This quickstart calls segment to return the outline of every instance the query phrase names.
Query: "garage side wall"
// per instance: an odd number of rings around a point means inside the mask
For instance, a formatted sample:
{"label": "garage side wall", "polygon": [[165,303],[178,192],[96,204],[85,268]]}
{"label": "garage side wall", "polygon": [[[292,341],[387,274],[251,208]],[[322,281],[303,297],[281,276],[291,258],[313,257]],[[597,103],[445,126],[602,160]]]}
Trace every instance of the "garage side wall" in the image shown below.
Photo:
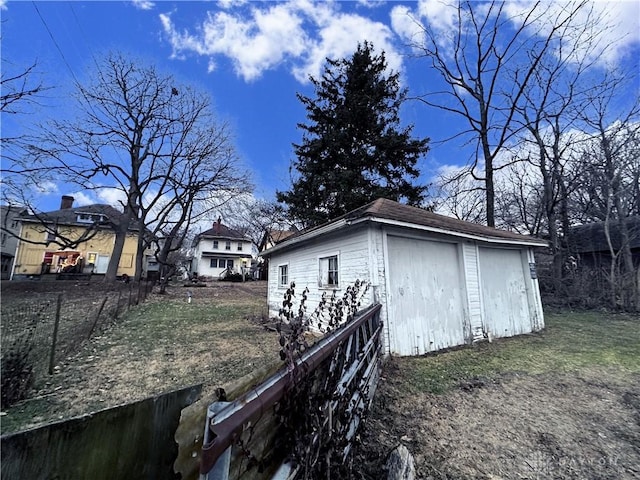
{"label": "garage side wall", "polygon": [[[369,243],[369,234],[367,229],[360,229],[355,231],[347,232],[342,231],[339,236],[326,236],[282,252],[277,252],[269,257],[268,293],[269,316],[273,318],[278,316],[287,287],[280,284],[280,267],[286,265],[288,276],[288,284],[295,282],[296,298],[293,306],[297,310],[297,303],[305,287],[309,288],[308,299],[306,303],[308,314],[312,313],[319,304],[322,294],[331,295],[335,289],[319,287],[321,274],[320,260],[327,257],[338,256],[338,286],[335,290],[338,297],[342,297],[349,285],[353,285],[356,280],[371,281],[370,269],[372,252]],[[374,288],[370,288],[362,300],[363,307],[373,302]]]}

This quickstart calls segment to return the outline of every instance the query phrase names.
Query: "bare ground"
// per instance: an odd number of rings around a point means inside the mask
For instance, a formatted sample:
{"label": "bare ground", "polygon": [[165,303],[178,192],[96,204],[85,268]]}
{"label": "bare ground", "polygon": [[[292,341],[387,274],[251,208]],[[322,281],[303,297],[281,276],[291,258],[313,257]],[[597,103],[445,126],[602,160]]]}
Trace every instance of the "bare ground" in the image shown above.
{"label": "bare ground", "polygon": [[383,478],[385,463],[390,451],[403,443],[414,456],[419,479],[635,479],[640,478],[640,375],[621,376],[616,370],[604,370],[587,376],[570,374],[510,375],[491,380],[475,379],[443,394],[407,394],[403,377],[403,359],[395,359],[388,363],[357,450],[354,470],[359,471],[359,478]]}

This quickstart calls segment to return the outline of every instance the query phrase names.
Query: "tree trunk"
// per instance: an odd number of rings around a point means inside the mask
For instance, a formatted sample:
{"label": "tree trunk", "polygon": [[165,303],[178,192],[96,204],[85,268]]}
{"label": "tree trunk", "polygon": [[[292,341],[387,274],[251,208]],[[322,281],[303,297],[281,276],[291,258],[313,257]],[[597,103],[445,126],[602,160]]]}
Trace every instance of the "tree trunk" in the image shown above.
{"label": "tree trunk", "polygon": [[142,227],[138,234],[137,243],[136,255],[135,262],[135,281],[139,282],[141,279],[143,270],[144,252],[145,248],[144,243],[144,230]]}
{"label": "tree trunk", "polygon": [[120,225],[116,231],[115,241],[111,257],[110,257],[108,266],[107,271],[105,277],[105,282],[112,282],[116,281],[117,277],[117,272],[125,242],[127,233],[127,228],[123,229]]}

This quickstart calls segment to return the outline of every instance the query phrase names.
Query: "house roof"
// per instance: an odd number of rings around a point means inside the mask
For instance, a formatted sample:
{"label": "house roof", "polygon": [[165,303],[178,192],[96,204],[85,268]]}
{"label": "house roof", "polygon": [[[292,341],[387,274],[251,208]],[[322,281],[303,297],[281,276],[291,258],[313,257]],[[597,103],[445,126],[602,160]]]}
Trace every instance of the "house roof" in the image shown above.
{"label": "house roof", "polygon": [[384,198],[380,198],[330,222],[295,234],[265,252],[267,255],[271,253],[305,241],[333,230],[358,223],[367,221],[411,228],[496,243],[538,246],[548,246],[546,241],[536,238],[464,221],[434,213],[421,208],[406,205]]}
{"label": "house roof", "polygon": [[264,234],[261,241],[259,246],[259,250],[264,250],[270,241],[274,245],[280,243],[298,232],[294,230],[267,230]]}
{"label": "house roof", "polygon": [[[570,231],[570,247],[571,251],[576,253],[605,252],[609,252],[609,245],[605,233],[605,222],[600,221],[572,227]],[[630,248],[640,248],[640,216],[632,216],[625,220],[629,234]],[[622,244],[622,239],[619,226],[616,220],[612,220],[609,229],[610,238],[613,248],[617,250],[621,248]]]}
{"label": "house roof", "polygon": [[251,241],[244,235],[238,231],[228,227],[220,222],[214,223],[212,228],[200,233],[195,237],[194,242],[194,246],[201,238],[212,239],[236,240]]}
{"label": "house roof", "polygon": [[[77,225],[86,226],[87,222],[78,221],[78,215],[83,213],[97,215],[103,215],[106,219],[106,223],[117,224],[123,215],[121,211],[109,205],[103,204],[94,204],[76,207],[65,208],[37,214],[25,214],[20,217],[23,222],[46,223],[55,223],[59,225]],[[137,222],[132,222],[128,230],[138,230]]]}

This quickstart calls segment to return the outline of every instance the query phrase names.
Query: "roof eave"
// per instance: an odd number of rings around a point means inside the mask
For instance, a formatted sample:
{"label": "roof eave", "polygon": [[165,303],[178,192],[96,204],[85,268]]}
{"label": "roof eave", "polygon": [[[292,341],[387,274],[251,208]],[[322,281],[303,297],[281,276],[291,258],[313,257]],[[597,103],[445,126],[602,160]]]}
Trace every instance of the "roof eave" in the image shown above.
{"label": "roof eave", "polygon": [[369,216],[348,220],[343,219],[313,231],[307,234],[303,234],[290,240],[286,240],[259,254],[259,256],[267,257],[273,254],[297,245],[302,244],[316,238],[321,235],[329,233],[344,226],[360,224],[366,222],[374,222],[379,224],[410,228],[412,229],[435,233],[488,243],[508,245],[514,245],[536,247],[544,247],[548,246],[548,242],[538,239],[515,239],[490,237],[459,232],[456,231],[422,225],[379,217]]}
{"label": "roof eave", "polygon": [[471,240],[493,243],[530,246],[537,247],[544,247],[548,246],[548,242],[538,239],[513,239],[507,238],[491,237],[460,232],[452,230],[433,227],[407,222],[377,217],[366,217],[349,222],[353,224],[365,221],[370,221],[382,224],[409,228],[463,238]]}

